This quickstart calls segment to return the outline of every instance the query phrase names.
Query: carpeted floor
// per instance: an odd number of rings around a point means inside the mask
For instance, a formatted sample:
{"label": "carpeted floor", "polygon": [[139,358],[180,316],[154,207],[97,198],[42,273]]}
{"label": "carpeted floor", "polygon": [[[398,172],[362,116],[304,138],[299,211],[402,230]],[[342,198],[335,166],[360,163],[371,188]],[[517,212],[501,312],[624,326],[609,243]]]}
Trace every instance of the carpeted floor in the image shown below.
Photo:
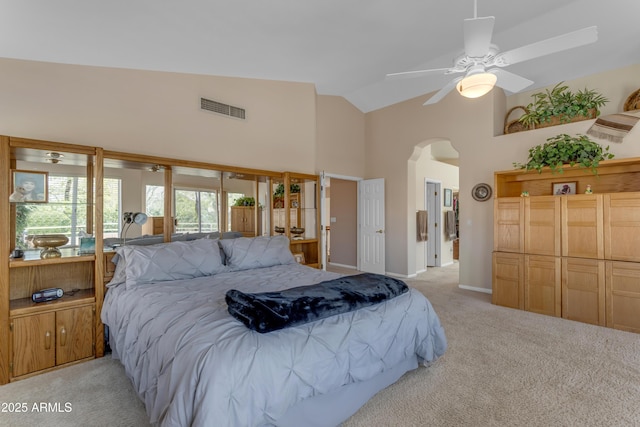
{"label": "carpeted floor", "polygon": [[[458,289],[457,268],[455,264],[441,269],[432,269],[407,282],[421,291],[430,299],[443,323],[449,343],[447,353],[428,368],[421,367],[407,374],[396,383],[379,393],[345,423],[342,427],[403,426],[640,426],[640,335],[490,305],[490,295]],[[149,426],[143,408],[118,362],[106,357],[0,387],[0,404],[27,403],[27,413],[0,413],[0,426]],[[59,403],[61,411],[42,413],[33,411],[33,403]]]}

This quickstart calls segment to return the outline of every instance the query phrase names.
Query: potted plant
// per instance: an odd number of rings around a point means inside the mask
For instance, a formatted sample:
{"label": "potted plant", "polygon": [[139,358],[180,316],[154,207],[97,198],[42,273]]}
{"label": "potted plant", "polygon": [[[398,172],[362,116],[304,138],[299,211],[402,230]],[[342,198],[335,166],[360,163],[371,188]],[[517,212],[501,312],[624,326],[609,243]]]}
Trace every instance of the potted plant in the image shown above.
{"label": "potted plant", "polygon": [[234,206],[254,206],[255,204],[255,199],[252,197],[241,197],[237,199],[236,199],[234,203]]}
{"label": "potted plant", "polygon": [[523,164],[516,162],[513,164],[515,168],[530,170],[536,170],[541,174],[543,167],[549,167],[553,173],[563,173],[563,165],[568,164],[572,167],[576,164],[584,168],[590,168],[594,175],[597,175],[597,168],[601,160],[613,159],[614,155],[608,152],[609,146],[604,148],[584,135],[571,136],[566,134],[561,134],[554,137],[548,138],[546,143],[533,147],[529,151],[529,155],[527,163]]}
{"label": "potted plant", "polygon": [[533,94],[534,101],[526,106],[525,113],[518,120],[529,129],[544,127],[567,123],[574,121],[584,120],[596,118],[600,113],[599,109],[608,102],[608,99],[594,90],[585,89],[574,93],[565,85],[560,82],[554,88]]}
{"label": "potted plant", "polygon": [[[276,188],[273,194],[274,206],[276,208],[280,208],[284,207],[284,184],[280,183]],[[300,191],[300,185],[291,183],[290,186],[290,194],[299,193]]]}

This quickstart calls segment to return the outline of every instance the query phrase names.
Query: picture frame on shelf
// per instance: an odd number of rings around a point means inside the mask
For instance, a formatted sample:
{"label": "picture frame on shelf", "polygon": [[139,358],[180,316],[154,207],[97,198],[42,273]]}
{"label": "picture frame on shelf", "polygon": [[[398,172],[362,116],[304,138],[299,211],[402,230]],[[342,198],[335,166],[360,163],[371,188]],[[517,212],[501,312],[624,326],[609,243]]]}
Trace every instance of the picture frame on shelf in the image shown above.
{"label": "picture frame on shelf", "polygon": [[297,253],[293,253],[294,258],[298,264],[305,264],[305,257],[303,252],[299,252]]}
{"label": "picture frame on shelf", "polygon": [[452,189],[446,189],[445,187],[444,192],[444,207],[452,207]]}
{"label": "picture frame on shelf", "polygon": [[570,182],[564,182],[552,183],[552,195],[573,195],[577,194],[577,181],[572,181]]}
{"label": "picture frame on shelf", "polygon": [[48,172],[23,170],[12,170],[11,177],[11,184],[12,192],[8,200],[13,203],[48,203]]}

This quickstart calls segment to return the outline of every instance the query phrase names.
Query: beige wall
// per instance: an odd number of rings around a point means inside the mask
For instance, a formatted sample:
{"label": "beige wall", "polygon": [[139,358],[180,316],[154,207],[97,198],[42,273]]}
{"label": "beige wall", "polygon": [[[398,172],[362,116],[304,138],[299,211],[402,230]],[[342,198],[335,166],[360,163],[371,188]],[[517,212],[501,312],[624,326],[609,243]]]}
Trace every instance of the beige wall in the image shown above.
{"label": "beige wall", "polygon": [[364,127],[365,115],[342,97],[332,96],[317,96],[317,149],[316,153],[317,165],[317,170],[333,174],[354,177],[364,177],[364,160],[365,146]]}
{"label": "beige wall", "polygon": [[[0,59],[0,134],[99,146],[106,149],[270,170],[312,173],[316,172],[316,97],[314,85],[309,84],[93,67]],[[230,118],[199,109],[201,96],[246,109],[246,120]]]}

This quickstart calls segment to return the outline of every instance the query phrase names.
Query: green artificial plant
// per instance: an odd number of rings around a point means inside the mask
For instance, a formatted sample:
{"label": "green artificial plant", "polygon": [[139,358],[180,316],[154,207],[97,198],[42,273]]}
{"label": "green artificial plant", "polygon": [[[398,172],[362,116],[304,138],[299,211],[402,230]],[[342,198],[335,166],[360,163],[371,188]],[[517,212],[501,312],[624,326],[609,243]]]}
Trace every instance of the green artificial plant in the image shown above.
{"label": "green artificial plant", "polygon": [[241,197],[237,199],[236,199],[234,203],[234,206],[253,206],[255,205],[255,201],[254,197]]}
{"label": "green artificial plant", "polygon": [[601,160],[613,159],[614,155],[609,152],[609,146],[604,148],[584,135],[571,136],[566,134],[561,134],[554,137],[548,138],[546,143],[533,147],[529,151],[528,162],[523,164],[516,162],[512,165],[516,168],[530,170],[536,170],[541,174],[543,167],[549,167],[553,173],[563,173],[563,165],[568,164],[572,167],[576,164],[584,168],[590,168],[594,175],[597,175],[597,168]]}
{"label": "green artificial plant", "polygon": [[552,122],[552,118],[557,117],[560,123],[568,123],[574,118],[578,116],[593,118],[597,117],[600,113],[599,108],[606,104],[609,100],[601,94],[593,90],[583,89],[574,94],[568,87],[561,82],[550,90],[546,89],[545,91],[532,94],[534,101],[526,106],[526,113],[519,118],[519,121],[531,129],[540,124]]}
{"label": "green artificial plant", "polygon": [[[273,195],[276,197],[283,197],[284,195],[284,184],[280,183],[276,188]],[[291,194],[300,192],[300,186],[297,184],[290,184],[290,192]]]}

